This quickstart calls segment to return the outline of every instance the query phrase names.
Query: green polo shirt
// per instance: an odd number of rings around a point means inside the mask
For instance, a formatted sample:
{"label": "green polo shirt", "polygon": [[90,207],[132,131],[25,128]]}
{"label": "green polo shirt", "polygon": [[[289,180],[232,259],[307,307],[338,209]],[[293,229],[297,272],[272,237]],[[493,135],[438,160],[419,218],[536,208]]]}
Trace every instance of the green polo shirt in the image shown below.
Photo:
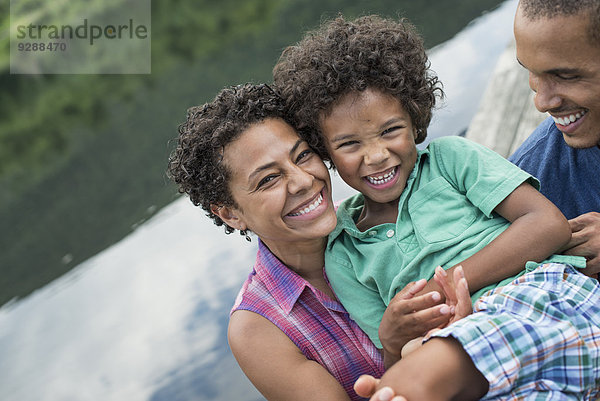
{"label": "green polo shirt", "polygon": [[[398,201],[398,217],[396,223],[381,224],[362,232],[357,229],[355,222],[360,215],[364,205],[364,196],[358,194],[342,202],[337,211],[338,221],[336,228],[330,235],[325,255],[326,272],[334,291],[351,316],[379,348],[378,327],[385,309],[394,295],[410,282],[424,278],[429,280],[433,276],[435,267],[449,268],[466,259],[484,247],[506,229],[511,224],[492,210],[525,180],[539,188],[537,180],[491,150],[463,138],[452,136],[433,140],[425,150],[419,151],[416,164],[407,181],[406,187]],[[501,282],[477,291],[473,296],[474,300],[488,290],[511,281],[515,277],[509,277]]]}

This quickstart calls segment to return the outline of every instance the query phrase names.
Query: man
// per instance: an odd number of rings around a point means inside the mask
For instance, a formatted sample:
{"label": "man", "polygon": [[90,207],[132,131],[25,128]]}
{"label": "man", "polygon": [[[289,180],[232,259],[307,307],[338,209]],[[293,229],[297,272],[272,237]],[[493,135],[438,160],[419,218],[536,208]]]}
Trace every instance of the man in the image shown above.
{"label": "man", "polygon": [[541,112],[549,112],[549,116],[508,160],[540,179],[542,193],[557,205],[569,220],[573,234],[572,239],[565,249],[567,253],[586,257],[588,261],[584,272],[589,275],[600,273],[600,173],[600,0],[521,0],[515,17],[514,28],[518,62],[529,71],[529,84],[535,94],[535,106]]}

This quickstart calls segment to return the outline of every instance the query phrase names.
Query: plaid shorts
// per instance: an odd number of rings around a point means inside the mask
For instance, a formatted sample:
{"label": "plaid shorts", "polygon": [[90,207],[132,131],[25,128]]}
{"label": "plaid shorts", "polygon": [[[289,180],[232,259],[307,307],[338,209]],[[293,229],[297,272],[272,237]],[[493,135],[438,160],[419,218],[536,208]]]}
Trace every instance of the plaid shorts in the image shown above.
{"label": "plaid shorts", "polygon": [[598,281],[581,274],[568,264],[548,263],[520,277],[508,285],[494,289],[483,296],[475,303],[473,314],[434,334],[433,337],[455,337],[471,357],[476,366],[489,382],[489,391],[482,400],[600,400],[600,286]]}

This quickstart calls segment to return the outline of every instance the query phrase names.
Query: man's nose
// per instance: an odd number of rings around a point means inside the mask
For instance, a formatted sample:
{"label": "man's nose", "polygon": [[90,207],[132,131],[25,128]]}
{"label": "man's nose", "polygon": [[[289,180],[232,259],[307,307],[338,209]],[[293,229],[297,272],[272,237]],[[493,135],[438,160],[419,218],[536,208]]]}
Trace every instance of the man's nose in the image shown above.
{"label": "man's nose", "polygon": [[534,99],[534,103],[537,109],[541,112],[546,112],[560,107],[562,102],[562,98],[555,89],[555,85],[547,79],[536,76],[530,72],[529,77],[529,84],[531,88],[535,93]]}

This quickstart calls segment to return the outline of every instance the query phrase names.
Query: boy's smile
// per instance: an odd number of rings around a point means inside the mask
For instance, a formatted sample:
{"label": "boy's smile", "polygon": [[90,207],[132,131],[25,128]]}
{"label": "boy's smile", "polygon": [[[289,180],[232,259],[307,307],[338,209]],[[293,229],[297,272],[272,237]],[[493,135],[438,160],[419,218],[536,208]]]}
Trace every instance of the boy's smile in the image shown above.
{"label": "boy's smile", "polygon": [[416,161],[417,153],[414,137],[416,133],[410,116],[404,109],[400,101],[375,89],[368,89],[359,93],[349,93],[336,102],[330,112],[321,117],[320,126],[328,152],[342,179],[349,185],[366,196],[367,202],[384,203],[394,202],[400,197]]}

